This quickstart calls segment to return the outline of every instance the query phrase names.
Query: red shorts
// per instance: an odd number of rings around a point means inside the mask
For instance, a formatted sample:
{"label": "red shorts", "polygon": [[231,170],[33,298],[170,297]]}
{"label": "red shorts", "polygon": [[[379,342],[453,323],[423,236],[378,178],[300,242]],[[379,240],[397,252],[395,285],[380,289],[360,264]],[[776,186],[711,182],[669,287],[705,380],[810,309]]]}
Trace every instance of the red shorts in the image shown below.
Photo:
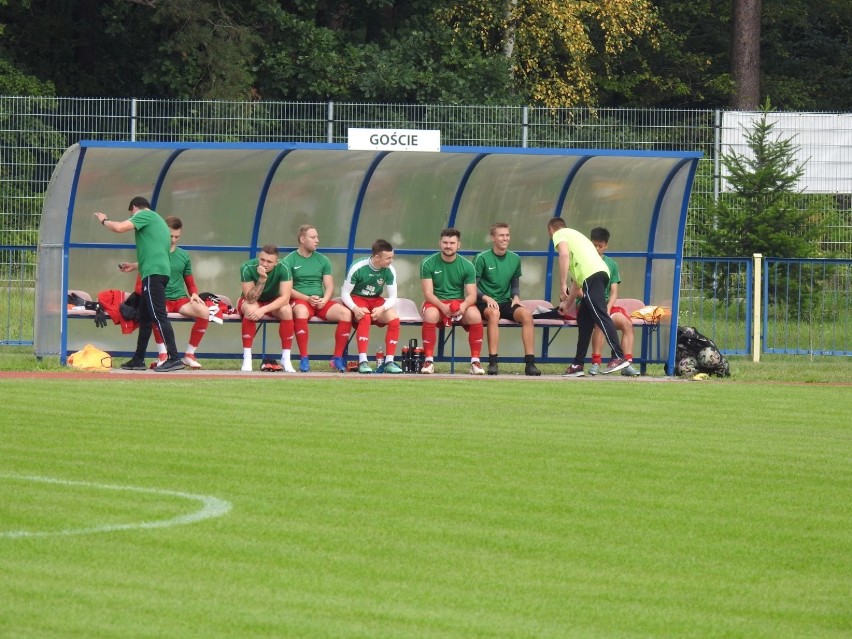
{"label": "red shorts", "polygon": [[629,314],[624,308],[617,306],[613,306],[610,311],[611,316],[617,314],[615,313],[620,313],[622,314],[629,319],[630,319],[630,315]]}
{"label": "red shorts", "polygon": [[296,305],[304,306],[308,311],[308,320],[316,316],[325,321],[328,311],[334,307],[338,302],[330,299],[322,308],[317,308],[312,305],[306,300],[299,299],[297,300],[293,300],[292,305],[295,309]]}
{"label": "red shorts", "polygon": [[[421,309],[421,315],[424,315],[427,308],[437,308],[440,312],[440,308],[429,302],[424,302]],[[455,299],[451,300],[439,300],[446,304],[453,305],[455,302],[457,306],[461,304],[464,300],[460,299]]]}
{"label": "red shorts", "polygon": [[[356,307],[366,308],[370,311],[372,311],[383,306],[385,302],[384,297],[376,297],[368,298],[352,295],[351,297]],[[380,326],[384,326],[384,322],[374,322],[375,325]]]}
{"label": "red shorts", "polygon": [[184,297],[174,300],[166,300],[166,309],[168,313],[179,313],[180,308],[184,305],[190,302],[190,298]]}
{"label": "red shorts", "polygon": [[[244,297],[239,297],[236,309],[238,314],[243,317],[242,307],[244,303],[247,303]],[[257,302],[258,306],[262,306],[270,302],[268,301],[259,301]]]}
{"label": "red shorts", "polygon": [[[457,309],[464,300],[459,299],[455,299],[451,300],[439,300],[450,305],[452,309]],[[424,302],[424,303],[421,309],[421,315],[425,316],[425,312],[427,308],[435,308],[440,311],[438,307],[429,302]],[[452,318],[442,314],[444,327],[450,327],[452,324]],[[469,331],[469,326],[463,323],[462,326],[465,331]]]}

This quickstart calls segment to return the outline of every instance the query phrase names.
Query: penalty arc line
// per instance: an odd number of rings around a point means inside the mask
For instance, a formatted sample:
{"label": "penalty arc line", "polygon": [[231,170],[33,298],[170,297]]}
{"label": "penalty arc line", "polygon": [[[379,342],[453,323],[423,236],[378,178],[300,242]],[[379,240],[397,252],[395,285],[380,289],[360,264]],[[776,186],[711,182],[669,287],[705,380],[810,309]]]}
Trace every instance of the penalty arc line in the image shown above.
{"label": "penalty arc line", "polygon": [[179,498],[202,503],[202,507],[197,511],[167,519],[120,524],[112,524],[85,528],[67,529],[55,531],[30,531],[26,530],[10,531],[0,531],[0,538],[26,538],[93,534],[127,530],[164,528],[194,523],[204,520],[223,516],[231,510],[232,506],[230,502],[213,496],[158,489],[59,479],[41,476],[28,476],[12,474],[0,474],[0,479],[4,479],[107,490],[145,493]]}

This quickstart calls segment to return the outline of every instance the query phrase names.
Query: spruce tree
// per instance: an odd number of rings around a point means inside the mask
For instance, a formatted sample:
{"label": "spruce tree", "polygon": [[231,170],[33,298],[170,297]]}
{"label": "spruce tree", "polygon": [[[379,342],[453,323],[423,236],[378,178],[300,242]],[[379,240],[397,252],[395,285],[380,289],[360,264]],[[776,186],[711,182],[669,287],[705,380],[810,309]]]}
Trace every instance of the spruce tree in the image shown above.
{"label": "spruce tree", "polygon": [[768,257],[809,257],[816,254],[823,226],[815,222],[816,216],[796,188],[797,183],[804,173],[804,164],[798,164],[795,155],[798,149],[792,138],[780,138],[774,134],[775,122],[770,121],[769,105],[766,101],[759,117],[744,134],[750,153],[741,155],[732,149],[721,156],[721,161],[728,173],[729,193],[722,193],[717,201],[706,201],[707,213],[703,229],[702,252],[707,256],[749,257],[756,252]]}

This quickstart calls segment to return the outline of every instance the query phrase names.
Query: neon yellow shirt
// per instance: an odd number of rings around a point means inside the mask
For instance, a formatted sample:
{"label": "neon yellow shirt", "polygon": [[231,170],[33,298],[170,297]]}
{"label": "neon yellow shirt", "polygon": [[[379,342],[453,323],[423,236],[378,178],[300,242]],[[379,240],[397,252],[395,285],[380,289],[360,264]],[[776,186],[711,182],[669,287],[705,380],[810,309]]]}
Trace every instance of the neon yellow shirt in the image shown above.
{"label": "neon yellow shirt", "polygon": [[570,273],[575,282],[580,285],[590,276],[598,272],[603,272],[609,275],[609,270],[606,264],[597,251],[591,240],[578,231],[568,228],[564,228],[555,232],[552,237],[554,247],[563,242],[567,242],[570,252]]}

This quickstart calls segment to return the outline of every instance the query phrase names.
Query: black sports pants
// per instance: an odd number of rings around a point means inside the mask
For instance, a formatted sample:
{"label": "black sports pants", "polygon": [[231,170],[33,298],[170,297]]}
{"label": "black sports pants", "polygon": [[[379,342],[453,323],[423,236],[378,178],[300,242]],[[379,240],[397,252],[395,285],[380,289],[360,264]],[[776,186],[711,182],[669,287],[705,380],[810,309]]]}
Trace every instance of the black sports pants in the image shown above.
{"label": "black sports pants", "polygon": [[162,336],[167,349],[169,359],[178,359],[174,333],[166,309],[165,289],[170,276],[162,275],[152,275],[142,279],[142,293],[139,308],[139,324],[137,345],[134,359],[144,359],[154,322]]}
{"label": "black sports pants", "polygon": [[605,288],[609,278],[608,274],[601,271],[591,275],[581,284],[584,295],[581,299],[577,314],[578,334],[577,349],[573,363],[578,365],[584,362],[595,326],[600,327],[603,332],[615,358],[622,359],[624,354],[621,350],[616,328],[607,310],[607,305],[605,299]]}

